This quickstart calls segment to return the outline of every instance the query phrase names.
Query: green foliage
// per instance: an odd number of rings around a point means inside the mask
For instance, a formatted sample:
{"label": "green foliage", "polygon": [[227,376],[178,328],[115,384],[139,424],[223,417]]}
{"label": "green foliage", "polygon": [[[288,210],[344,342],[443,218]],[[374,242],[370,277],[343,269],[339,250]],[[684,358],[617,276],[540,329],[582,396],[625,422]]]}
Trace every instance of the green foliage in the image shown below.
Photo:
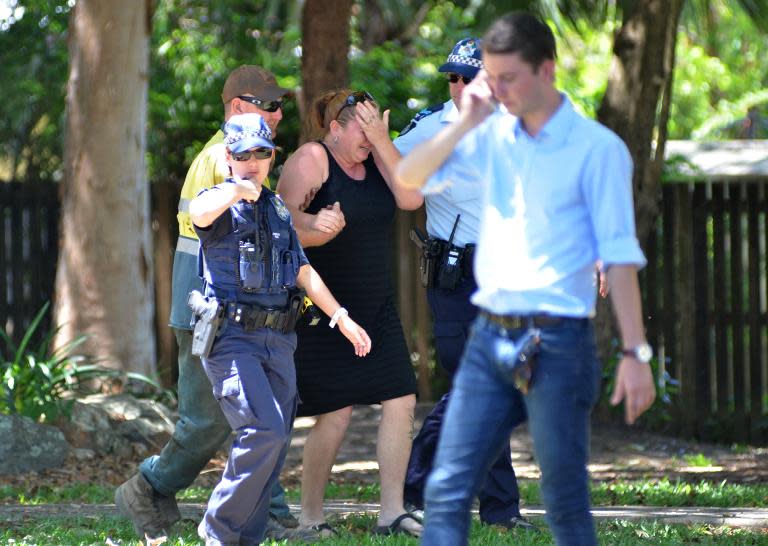
{"label": "green foliage", "polygon": [[575,24],[562,24],[560,30],[561,39],[558,44],[557,84],[586,116],[595,118],[607,85],[611,54],[611,37],[615,28],[614,21],[603,22],[600,26],[591,25],[584,21],[579,21]]}
{"label": "green foliage", "polygon": [[[274,72],[283,87],[300,88],[300,3],[275,0],[179,0],[154,3],[150,49],[148,160],[150,180],[181,181],[192,159],[221,123],[223,112],[219,94],[228,71],[243,63],[261,64]],[[540,2],[525,0],[501,2],[432,0],[424,20],[414,30],[394,28],[396,38],[363,51],[358,14],[352,18],[351,87],[369,89],[384,107],[391,109],[390,127],[394,136],[423,107],[447,100],[447,86],[436,70],[456,40],[467,35],[480,36],[492,19],[509,9],[530,7],[546,15],[558,27],[559,49],[558,83],[587,115],[594,116],[604,93],[611,56],[612,37],[618,21],[615,4],[601,1],[585,12],[585,3]],[[9,14],[0,19],[0,82],[13,82],[0,105],[0,179],[39,180],[61,179],[67,70],[67,27],[72,1],[8,0]],[[757,106],[765,119],[767,98],[768,58],[760,53],[768,47],[768,37],[756,28],[763,10],[757,4],[716,1],[701,9],[702,2],[687,2],[679,35],[669,138],[703,138],[733,136],[749,107]],[[278,141],[287,152],[296,149],[300,126],[296,101],[287,101]],[[377,3],[386,20],[412,25],[421,2]],[[357,1],[352,13],[364,13],[369,4]],[[753,12],[744,11],[743,5],[752,5]],[[288,156],[281,153],[278,164]]]}
{"label": "green foliage", "polygon": [[[768,112],[768,94],[764,90],[768,85],[768,57],[761,53],[768,48],[768,36],[755,24],[760,22],[731,2],[709,2],[706,12],[695,12],[696,2],[688,2],[684,11],[677,46],[673,96],[669,127],[669,137],[704,139],[738,137],[740,125],[750,107],[757,106],[764,118]],[[760,132],[759,138],[768,138],[768,124]]]}
{"label": "green foliage", "polygon": [[[327,499],[337,499],[352,500],[365,503],[370,502],[378,502],[380,495],[380,486],[378,482],[363,483],[359,482],[348,482],[336,483],[332,482],[327,484],[324,497]],[[300,489],[295,487],[290,487],[285,489],[285,494],[287,501],[296,502],[300,500]]]}
{"label": "green foliage", "polygon": [[[300,60],[296,53],[299,43],[298,10],[289,3],[264,0],[255,2],[242,0],[205,2],[198,0],[183,0],[176,2],[160,2],[154,14],[151,42],[148,149],[151,180],[181,180],[194,157],[223,121],[223,108],[220,93],[228,73],[241,64],[258,64],[273,72],[281,86],[292,88],[299,86]],[[284,110],[284,118],[279,127],[279,142],[285,148],[294,150],[300,133],[296,102],[288,101]]]}
{"label": "green foliage", "polygon": [[33,180],[60,179],[62,174],[62,151],[67,72],[67,31],[70,3],[64,0],[7,0],[8,15],[5,19],[0,14],[0,79],[3,99],[0,103],[0,179]]}
{"label": "green foliage", "polygon": [[[37,487],[31,492],[29,487],[18,488],[7,486],[0,486],[0,503],[13,503],[25,505],[60,504],[65,503],[82,504],[108,504],[114,502],[114,486],[88,483],[76,483],[61,487]],[[209,498],[206,497],[203,502]]]}
{"label": "green foliage", "polygon": [[[664,369],[660,369],[659,359],[654,355],[650,363],[653,375],[656,380],[656,399],[651,407],[641,416],[639,423],[647,427],[660,427],[672,420],[674,408],[680,388],[679,381],[675,379]],[[616,416],[623,415],[624,409],[623,402],[617,406],[611,406],[610,400],[615,384],[616,369],[621,359],[620,344],[619,340],[615,339],[612,342],[612,357],[605,360],[603,368],[603,385],[598,405],[602,409]]]}
{"label": "green foliage", "polygon": [[[437,71],[456,42],[463,37],[477,34],[472,25],[473,19],[466,11],[450,2],[436,2],[414,36],[405,44],[394,41],[385,42],[364,53],[353,54],[350,59],[350,88],[355,89],[365,89],[372,93],[383,109],[390,109],[390,131],[394,137],[405,127],[416,113],[427,106],[442,103],[449,99],[448,86],[445,76]],[[361,42],[353,27],[352,45]]]}
{"label": "green foliage", "polygon": [[[731,483],[725,480],[715,481],[702,480],[697,483],[666,479],[619,480],[608,482],[593,482],[590,486],[592,503],[596,506],[642,505],[647,506],[716,506],[720,507],[735,506],[763,508],[768,507],[768,484],[741,484]],[[330,483],[326,488],[325,498],[351,500],[358,502],[378,502],[380,494],[380,487],[378,483],[362,484],[351,482],[336,484]],[[534,506],[543,504],[538,481],[520,479],[518,484],[523,505]],[[300,498],[300,488],[290,487],[286,489],[286,499],[290,502],[297,502]],[[208,498],[205,490],[195,490],[187,500],[191,502],[202,502]],[[692,456],[690,460],[704,464],[704,456]]]}
{"label": "green foliage", "polygon": [[42,341],[35,349],[30,347],[31,340],[38,335],[38,328],[50,304],[46,303],[35,316],[20,343],[17,347],[4,331],[0,331],[0,338],[4,345],[4,352],[11,355],[10,360],[0,360],[3,394],[0,400],[0,413],[11,414],[19,414],[37,420],[54,420],[62,414],[66,414],[73,401],[63,399],[64,392],[71,389],[72,384],[94,376],[95,367],[91,365],[80,365],[85,357],[73,355],[72,351],[85,340],[83,335],[50,353],[51,343],[56,333],[55,329],[42,337]]}
{"label": "green foliage", "polygon": [[688,466],[695,467],[709,467],[713,466],[712,460],[700,453],[696,454],[685,454],[683,457]]}
{"label": "green foliage", "polygon": [[[768,508],[768,485],[731,483],[726,480],[718,481],[704,480],[690,482],[666,479],[616,480],[609,482],[593,482],[590,487],[592,505],[597,506],[613,506],[632,505],[647,506],[692,507],[699,506]],[[80,483],[59,487],[40,487],[31,492],[29,488],[0,486],[0,503],[7,502],[30,505],[71,503],[96,504],[112,502],[115,487],[109,485]],[[365,483],[346,482],[338,484],[327,484],[325,499],[346,500],[362,503],[375,503],[379,501],[380,487],[377,482]],[[540,506],[542,502],[538,480],[519,480],[522,505]],[[191,487],[177,494],[178,502],[205,503],[210,497],[213,488]],[[300,488],[290,486],[286,491],[287,502],[298,502],[300,498]]]}
{"label": "green foliage", "polygon": [[664,478],[660,480],[646,480],[618,481],[607,483],[602,482],[593,484],[591,490],[592,504],[600,506],[605,505],[614,506],[629,505],[666,506],[670,507],[681,506],[749,507],[762,508],[768,507],[768,486],[764,484],[739,484],[722,481],[712,481],[702,480],[694,483]]}
{"label": "green foliage", "polygon": [[[61,417],[68,417],[75,395],[94,392],[90,382],[118,381],[150,387],[160,398],[173,399],[172,392],[163,389],[155,382],[145,376],[135,373],[127,373],[103,367],[89,362],[85,356],[74,354],[74,350],[85,341],[85,336],[80,336],[52,351],[52,343],[59,328],[42,333],[38,330],[49,308],[47,301],[33,319],[17,346],[5,331],[0,331],[0,340],[3,346],[0,354],[9,355],[9,358],[0,358],[0,387],[2,391],[0,398],[0,414],[19,414],[37,421],[51,422]],[[33,340],[40,338],[39,345],[32,347]]]}
{"label": "green foliage", "polygon": [[[768,503],[768,486],[732,484],[725,482],[709,482],[689,483],[665,480],[621,481],[595,484],[592,488],[592,500],[595,505],[702,506],[718,506],[765,507]],[[140,545],[130,523],[123,519],[95,514],[81,517],[55,517],[44,520],[27,519],[22,522],[0,524],[0,542],[20,545],[53,544],[69,545],[104,544],[107,539],[126,545]],[[762,532],[709,525],[672,525],[650,521],[598,520],[598,536],[602,544],[637,544],[639,540],[647,540],[654,544],[766,544]],[[0,501],[34,505],[53,503],[106,503],[112,500],[113,486],[76,484],[60,488],[38,488],[32,496],[20,488],[0,487]],[[339,537],[324,540],[323,544],[342,546],[364,544],[415,545],[418,541],[408,537],[377,537],[370,534],[377,517],[373,514],[355,514],[344,517],[331,516],[330,521],[340,533]],[[544,522],[537,518],[533,520],[543,532],[507,531],[480,524],[475,516],[472,523],[470,545],[503,544],[539,545],[552,544],[552,536]],[[378,501],[378,484],[346,484],[336,489],[328,488],[325,498],[354,499],[359,502]],[[184,520],[176,525],[166,544],[179,546],[198,543],[194,521]],[[523,505],[541,505],[537,482],[525,480],[520,482]],[[191,488],[178,497],[181,502],[206,502],[211,492],[208,488]],[[287,495],[290,501],[298,499],[298,490],[291,488]],[[84,506],[81,513],[88,514],[88,507]]]}

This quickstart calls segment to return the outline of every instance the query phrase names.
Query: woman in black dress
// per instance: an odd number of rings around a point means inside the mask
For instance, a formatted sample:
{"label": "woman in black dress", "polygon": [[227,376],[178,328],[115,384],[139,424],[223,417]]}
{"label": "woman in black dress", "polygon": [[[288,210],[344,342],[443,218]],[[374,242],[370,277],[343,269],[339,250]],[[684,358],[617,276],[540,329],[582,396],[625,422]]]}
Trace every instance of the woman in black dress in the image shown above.
{"label": "woman in black dress", "polygon": [[367,92],[354,92],[345,89],[324,94],[315,103],[310,114],[320,140],[303,144],[285,164],[277,189],[293,214],[296,231],[312,266],[319,272],[328,286],[371,337],[372,349],[368,356],[358,359],[340,334],[324,324],[298,329],[298,346],[295,356],[300,404],[297,414],[317,416],[304,448],[300,525],[331,533],[323,515],[323,495],[336,454],[346,432],[354,405],[382,403],[382,417],[379,427],[377,450],[381,483],[381,510],[376,531],[382,533],[405,532],[418,536],[422,529],[418,521],[405,511],[403,504],[403,484],[410,451],[416,384],[401,324],[395,308],[390,263],[392,252],[391,231],[396,208],[415,209],[423,203],[421,193],[395,187],[389,175],[400,156],[388,135],[388,111],[381,116],[373,99]]}

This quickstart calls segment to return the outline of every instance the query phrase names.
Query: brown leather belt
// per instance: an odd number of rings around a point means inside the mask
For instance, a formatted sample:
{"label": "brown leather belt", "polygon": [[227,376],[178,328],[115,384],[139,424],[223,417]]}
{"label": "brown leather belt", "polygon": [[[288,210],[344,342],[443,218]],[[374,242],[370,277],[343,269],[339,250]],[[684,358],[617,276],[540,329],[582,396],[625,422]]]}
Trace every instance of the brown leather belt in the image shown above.
{"label": "brown leather belt", "polygon": [[501,315],[481,310],[480,315],[484,316],[489,321],[505,329],[518,329],[534,327],[541,328],[557,326],[568,320],[574,320],[570,317],[566,317],[543,314],[519,315]]}

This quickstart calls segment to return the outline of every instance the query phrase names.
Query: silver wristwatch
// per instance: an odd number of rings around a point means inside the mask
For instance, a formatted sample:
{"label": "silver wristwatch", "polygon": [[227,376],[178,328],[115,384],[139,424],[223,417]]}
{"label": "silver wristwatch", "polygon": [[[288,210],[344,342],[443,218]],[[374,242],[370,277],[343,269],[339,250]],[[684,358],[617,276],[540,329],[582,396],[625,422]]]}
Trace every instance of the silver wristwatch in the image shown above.
{"label": "silver wristwatch", "polygon": [[626,356],[630,356],[642,363],[649,363],[653,356],[653,350],[651,346],[647,343],[642,343],[632,348],[622,350],[622,354]]}

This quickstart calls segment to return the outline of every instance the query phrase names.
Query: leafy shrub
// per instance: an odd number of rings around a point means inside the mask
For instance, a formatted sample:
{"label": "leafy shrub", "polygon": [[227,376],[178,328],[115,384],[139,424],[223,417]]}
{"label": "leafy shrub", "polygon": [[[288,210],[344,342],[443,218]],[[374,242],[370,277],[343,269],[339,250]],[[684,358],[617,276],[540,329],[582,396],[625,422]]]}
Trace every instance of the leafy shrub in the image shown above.
{"label": "leafy shrub", "polygon": [[0,331],[0,339],[4,345],[2,354],[11,356],[0,358],[0,414],[19,414],[35,420],[52,422],[61,417],[68,417],[76,394],[96,392],[96,384],[119,382],[125,384],[131,381],[149,385],[163,397],[173,399],[173,393],[162,389],[156,382],[140,374],[127,373],[97,365],[85,356],[74,354],[75,349],[85,341],[86,336],[82,335],[52,351],[51,344],[59,328],[52,329],[43,336],[37,347],[32,347],[32,340],[38,336],[38,329],[49,307],[47,301],[33,319],[17,347],[5,331]]}

